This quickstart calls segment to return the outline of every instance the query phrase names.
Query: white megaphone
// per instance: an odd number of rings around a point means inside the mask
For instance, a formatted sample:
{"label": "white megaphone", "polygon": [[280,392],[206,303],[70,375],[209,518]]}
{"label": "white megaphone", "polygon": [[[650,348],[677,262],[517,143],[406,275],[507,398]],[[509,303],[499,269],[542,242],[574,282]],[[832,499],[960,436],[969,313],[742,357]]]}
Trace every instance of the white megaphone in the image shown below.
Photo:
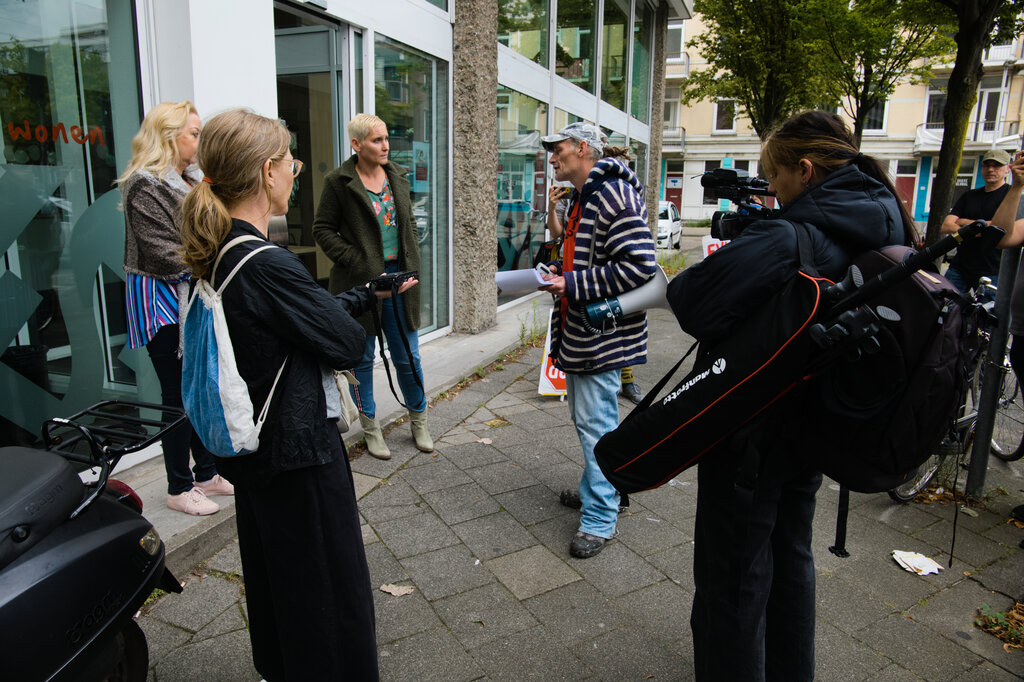
{"label": "white megaphone", "polygon": [[583,309],[584,326],[589,325],[588,331],[592,333],[609,333],[624,316],[652,308],[661,308],[670,309],[666,296],[668,278],[660,264],[653,277],[642,285],[619,296],[588,304]]}

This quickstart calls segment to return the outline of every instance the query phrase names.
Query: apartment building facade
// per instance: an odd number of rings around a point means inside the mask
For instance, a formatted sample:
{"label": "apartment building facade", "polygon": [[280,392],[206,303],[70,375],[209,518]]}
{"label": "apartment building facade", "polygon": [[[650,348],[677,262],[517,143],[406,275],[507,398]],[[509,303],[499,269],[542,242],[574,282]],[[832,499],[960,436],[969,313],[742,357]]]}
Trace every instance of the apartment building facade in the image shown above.
{"label": "apartment building facade", "polygon": [[[698,15],[690,20],[670,23],[667,33],[662,175],[663,198],[675,202],[685,220],[707,220],[721,204],[700,186],[700,174],[720,166],[739,168],[757,175],[760,142],[747,120],[736,115],[734,103],[727,101],[701,101],[685,107],[679,103],[679,84],[691,71],[707,68],[706,62],[686,43],[705,29]],[[901,197],[921,226],[927,222],[935,169],[942,138],[945,91],[952,63],[934,68],[934,77],[930,83],[915,85],[901,83],[887,102],[869,113],[862,140],[862,151],[887,164]],[[979,86],[978,101],[971,114],[954,196],[981,184],[981,158],[987,149],[999,147],[1009,151],[1021,148],[1021,122],[1024,111],[1024,42],[1019,38],[1010,44],[994,46],[985,53],[983,78]]]}

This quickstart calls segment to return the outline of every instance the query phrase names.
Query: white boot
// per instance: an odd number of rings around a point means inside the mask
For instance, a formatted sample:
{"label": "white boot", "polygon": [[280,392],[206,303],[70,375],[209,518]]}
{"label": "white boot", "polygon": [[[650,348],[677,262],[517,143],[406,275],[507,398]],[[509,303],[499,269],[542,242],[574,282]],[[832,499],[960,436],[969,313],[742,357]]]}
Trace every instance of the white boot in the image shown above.
{"label": "white boot", "polygon": [[381,429],[375,419],[371,419],[361,413],[359,413],[359,420],[362,427],[368,452],[374,457],[380,459],[387,460],[391,458],[391,453],[384,439]]}
{"label": "white boot", "polygon": [[412,433],[417,449],[423,452],[434,452],[434,447],[433,441],[428,429],[427,423],[426,410],[419,412],[415,412],[410,410],[409,413]]}

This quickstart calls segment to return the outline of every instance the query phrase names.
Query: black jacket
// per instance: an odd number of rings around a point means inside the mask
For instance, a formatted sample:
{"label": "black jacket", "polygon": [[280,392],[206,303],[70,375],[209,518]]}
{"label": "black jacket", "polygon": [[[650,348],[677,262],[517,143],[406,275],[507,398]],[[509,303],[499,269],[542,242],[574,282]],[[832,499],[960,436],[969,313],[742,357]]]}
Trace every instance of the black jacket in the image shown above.
{"label": "black jacket", "polygon": [[[365,331],[352,317],[368,310],[369,291],[358,287],[334,297],[315,283],[298,257],[283,247],[261,251],[243,266],[223,291],[223,306],[240,375],[246,381],[255,412],[261,410],[283,360],[288,357],[260,435],[260,447],[254,454],[217,459],[218,471],[238,486],[261,487],[269,484],[275,473],[327,463],[345,454],[335,423],[326,419],[326,404],[322,385],[321,364],[334,369],[350,369],[360,361],[365,349]],[[212,281],[216,288],[244,255],[264,244],[250,240],[227,251]],[[254,235],[264,239],[252,224],[235,219],[225,243],[238,236]]]}
{"label": "black jacket", "polygon": [[682,329],[700,341],[722,338],[737,322],[746,318],[795,275],[799,262],[794,221],[808,225],[813,251],[813,259],[818,275],[836,280],[843,276],[854,257],[865,250],[905,243],[904,230],[898,200],[882,184],[866,175],[854,166],[847,166],[832,173],[782,208],[778,219],[756,221],[746,228],[739,237],[674,278],[669,284],[667,297]]}

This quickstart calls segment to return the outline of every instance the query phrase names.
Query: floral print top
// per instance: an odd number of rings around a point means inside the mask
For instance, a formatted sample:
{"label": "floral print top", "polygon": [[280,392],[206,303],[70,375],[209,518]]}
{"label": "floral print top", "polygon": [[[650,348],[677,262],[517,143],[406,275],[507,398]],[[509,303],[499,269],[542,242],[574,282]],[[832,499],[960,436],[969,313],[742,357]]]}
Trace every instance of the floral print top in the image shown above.
{"label": "floral print top", "polygon": [[391,188],[386,178],[385,183],[379,194],[367,189],[367,193],[381,229],[383,246],[384,259],[385,263],[396,261],[398,257],[398,249],[399,243],[398,236],[397,213]]}

